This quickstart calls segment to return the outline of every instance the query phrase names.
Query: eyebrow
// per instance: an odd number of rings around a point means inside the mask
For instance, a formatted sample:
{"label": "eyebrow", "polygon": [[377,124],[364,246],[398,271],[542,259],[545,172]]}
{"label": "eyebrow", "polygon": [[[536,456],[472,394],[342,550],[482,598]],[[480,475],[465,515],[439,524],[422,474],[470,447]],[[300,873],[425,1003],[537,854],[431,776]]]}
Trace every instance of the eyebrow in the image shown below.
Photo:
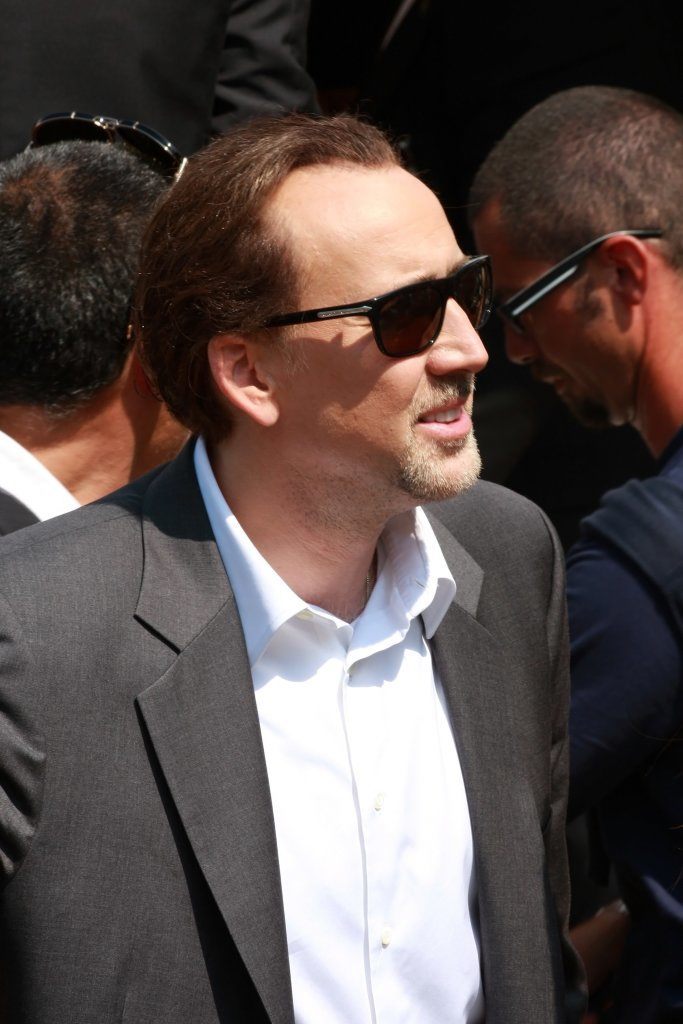
{"label": "eyebrow", "polygon": [[418,273],[412,278],[386,291],[392,291],[412,285],[441,279],[441,277],[448,277],[453,274],[469,260],[474,257],[465,254],[462,259],[457,260],[451,264],[444,275],[435,276],[433,273],[426,272]]}

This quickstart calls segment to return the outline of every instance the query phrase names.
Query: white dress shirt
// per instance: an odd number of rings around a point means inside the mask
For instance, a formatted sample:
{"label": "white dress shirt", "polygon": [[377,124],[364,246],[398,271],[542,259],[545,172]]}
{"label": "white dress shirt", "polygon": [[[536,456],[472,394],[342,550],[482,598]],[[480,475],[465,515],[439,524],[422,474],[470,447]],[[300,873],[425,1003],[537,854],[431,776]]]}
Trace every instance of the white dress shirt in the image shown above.
{"label": "white dress shirt", "polygon": [[472,1024],[483,1020],[472,840],[467,800],[449,716],[431,657],[429,641],[455,595],[455,585],[426,516],[421,509],[394,517],[382,534],[378,548],[378,579],[365,610],[351,625],[298,597],[266,562],[232,514],[217,485],[201,439],[195,449],[195,466],[203,499],[238,606],[252,672],[274,813],[296,1022],[300,1024]]}
{"label": "white dress shirt", "polygon": [[79,503],[75,498],[47,468],[27,450],[7,434],[0,430],[0,489],[10,494],[28,508],[39,520],[43,521],[79,507]]}

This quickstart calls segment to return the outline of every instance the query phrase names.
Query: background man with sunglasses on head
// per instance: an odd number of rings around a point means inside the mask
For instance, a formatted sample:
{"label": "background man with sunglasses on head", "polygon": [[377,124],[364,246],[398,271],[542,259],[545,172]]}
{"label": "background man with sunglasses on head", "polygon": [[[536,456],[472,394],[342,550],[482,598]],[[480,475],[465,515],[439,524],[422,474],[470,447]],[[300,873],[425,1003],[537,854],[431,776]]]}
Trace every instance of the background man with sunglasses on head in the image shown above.
{"label": "background man with sunglasses on head", "polygon": [[488,260],[463,255],[435,195],[402,167],[384,135],[354,118],[295,116],[252,121],[196,155],[157,211],[144,244],[135,322],[143,359],[157,389],[196,438],[169,466],[98,504],[1,551],[0,683],[7,799],[1,808],[6,997],[14,1023],[51,1020],[339,1024],[418,1020],[429,1024],[560,1024],[579,993],[577,962],[566,935],[567,886],[565,840],[567,667],[562,552],[546,517],[525,499],[477,480],[479,460],[471,422],[473,384],[487,357],[477,333],[491,300]]}
{"label": "background man with sunglasses on head", "polygon": [[69,126],[53,123],[49,139],[34,137],[32,148],[0,164],[0,534],[70,511],[117,488],[175,454],[188,435],[141,383],[139,368],[131,355],[132,341],[127,329],[141,237],[155,203],[172,180],[161,165],[149,165],[133,147],[70,141]]}
{"label": "background man with sunglasses on head", "polygon": [[583,522],[581,538],[568,554],[568,588],[572,665],[570,816],[597,806],[601,833],[633,921],[617,982],[619,1024],[683,1021],[683,858],[681,854],[683,743],[683,624],[680,614],[683,571],[683,115],[647,95],[605,87],[585,87],[560,92],[530,110],[509,130],[480,167],[471,190],[471,210],[478,247],[491,254],[508,356],[551,385],[582,422],[595,426],[633,424],[659,462],[659,475],[608,492],[598,510]]}

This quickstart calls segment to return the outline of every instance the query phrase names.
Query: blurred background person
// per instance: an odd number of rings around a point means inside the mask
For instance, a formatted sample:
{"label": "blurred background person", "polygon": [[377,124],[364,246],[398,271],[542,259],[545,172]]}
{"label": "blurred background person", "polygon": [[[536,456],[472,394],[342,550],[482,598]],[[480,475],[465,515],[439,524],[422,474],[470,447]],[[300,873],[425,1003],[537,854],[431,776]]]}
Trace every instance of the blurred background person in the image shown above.
{"label": "blurred background person", "polygon": [[[598,510],[582,521],[579,541],[568,551],[567,581],[572,662],[570,817],[595,807],[601,843],[614,868],[632,922],[615,982],[615,1020],[622,1024],[665,1024],[683,1019],[683,594],[683,114],[656,98],[631,90],[594,86],[559,91],[525,113],[493,148],[474,177],[469,206],[477,249],[491,255],[498,308],[508,357],[553,390],[586,427],[634,426],[656,461],[657,474],[607,492]],[[614,920],[617,943],[625,937],[623,916]]]}
{"label": "blurred background person", "polygon": [[235,122],[256,113],[296,110],[315,112],[318,108],[315,87],[305,68],[309,0],[166,0],[141,0],[128,4],[112,4],[97,0],[70,0],[60,5],[47,0],[28,0],[4,6],[0,34],[0,158],[12,155],[23,149],[26,126],[48,111],[87,111],[114,112],[124,118],[137,117],[171,139],[187,156]]}
{"label": "blurred background person", "polygon": [[[158,150],[163,166],[151,158],[153,135],[141,128],[127,135],[141,146],[109,144],[103,131],[103,143],[76,140],[37,145],[44,136],[38,130],[35,146],[0,164],[0,534],[60,514],[113,490],[175,454],[187,433],[151,394],[131,349],[128,324],[141,237],[157,201],[167,190],[181,161],[168,163],[172,147]],[[73,127],[47,121],[42,129],[51,140]]]}

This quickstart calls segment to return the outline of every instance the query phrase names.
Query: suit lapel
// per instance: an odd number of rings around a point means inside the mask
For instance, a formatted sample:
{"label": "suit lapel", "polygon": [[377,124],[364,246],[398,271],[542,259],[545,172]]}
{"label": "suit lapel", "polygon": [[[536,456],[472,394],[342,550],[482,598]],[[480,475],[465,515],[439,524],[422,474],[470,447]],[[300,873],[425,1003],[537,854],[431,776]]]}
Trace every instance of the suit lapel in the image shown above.
{"label": "suit lapel", "polygon": [[[497,639],[474,617],[484,582],[482,570],[439,522],[431,521],[457,585],[456,597],[431,641],[435,662],[447,699],[468,799],[475,854],[483,970],[487,992],[487,1021],[506,1021],[511,1006],[519,1005],[520,993],[507,986],[515,950],[531,950],[530,960],[542,964],[546,960],[544,891],[541,879],[543,871],[543,847],[537,815],[527,777],[528,768],[520,756],[514,702],[515,687],[526,684],[516,678],[517,668],[502,656]],[[529,1001],[529,1020],[536,1020],[542,998],[531,983],[522,998]],[[538,930],[537,940],[528,934],[529,928]]]}
{"label": "suit lapel", "polygon": [[432,524],[456,583],[456,597],[435,634],[432,645],[435,661],[448,703],[465,781],[476,845],[485,852],[491,828],[498,830],[501,800],[510,795],[520,778],[510,734],[512,720],[504,681],[510,677],[510,669],[505,665],[495,638],[475,617],[484,577],[481,569],[441,523],[432,519]]}
{"label": "suit lapel", "polygon": [[293,1014],[284,918],[272,807],[252,680],[237,608],[199,495],[190,447],[150,485],[144,511],[144,573],[136,617],[180,652],[169,670],[137,699],[156,754],[195,855],[235,943],[273,1024],[292,1024]]}

